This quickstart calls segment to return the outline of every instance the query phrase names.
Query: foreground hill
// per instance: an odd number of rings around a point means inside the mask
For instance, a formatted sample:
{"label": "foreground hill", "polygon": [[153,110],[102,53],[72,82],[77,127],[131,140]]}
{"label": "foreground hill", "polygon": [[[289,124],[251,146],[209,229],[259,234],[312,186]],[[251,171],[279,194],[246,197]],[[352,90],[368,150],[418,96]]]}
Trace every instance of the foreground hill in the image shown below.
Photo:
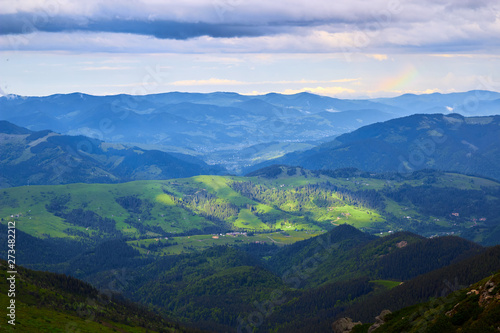
{"label": "foreground hill", "polygon": [[[268,321],[258,328],[262,333],[281,326],[289,328],[280,331],[295,331],[304,319],[328,310],[336,313],[347,306],[350,301],[373,294],[380,289],[374,280],[406,281],[418,275],[480,253],[483,249],[477,245],[458,238],[452,239],[441,238],[434,240],[433,244],[425,244],[425,240],[411,234],[371,239],[370,235],[364,234],[351,226],[342,225],[321,236],[300,242],[285,248],[272,250],[262,258],[254,252],[256,246],[244,245],[243,249],[257,258],[261,258],[261,262],[251,258],[236,247],[218,247],[175,260],[165,258],[150,264],[139,272],[124,292],[135,300],[153,304],[170,316],[177,317],[181,316],[190,322],[203,323],[203,328],[210,328],[209,322],[223,324],[217,331],[224,327],[238,328],[238,315],[247,320],[255,310],[269,312]],[[401,249],[395,245],[404,240],[420,245]],[[275,270],[276,262],[284,262],[279,270]],[[273,303],[274,311],[268,304]],[[421,260],[413,260],[418,255]],[[394,261],[401,257],[400,263]]]}
{"label": "foreground hill", "polygon": [[[144,332],[195,332],[195,330],[182,329],[178,324],[168,321],[160,316],[124,299],[119,295],[109,291],[105,292],[100,292],[87,283],[65,275],[34,271],[18,266],[16,270],[16,288],[15,297],[9,298],[6,292],[0,294],[1,304],[10,304],[10,299],[15,299],[15,325],[7,324],[5,318],[0,326],[2,332],[13,332],[17,331],[28,332],[131,332],[137,333]],[[7,277],[12,276],[7,273],[7,261],[0,260],[0,285],[4,291],[9,290]]]}
{"label": "foreground hill", "polygon": [[[385,307],[394,310],[426,300],[443,289],[444,279],[460,284],[468,284],[487,276],[491,271],[500,269],[499,247],[486,249],[473,243],[457,237],[440,237],[429,239],[407,232],[396,233],[380,238],[364,233],[348,225],[341,225],[322,235],[286,247],[242,241],[237,237],[229,244],[191,253],[171,255],[155,251],[151,245],[149,255],[140,252],[136,241],[121,239],[110,239],[85,248],[80,240],[68,238],[66,242],[75,242],[74,246],[65,250],[61,241],[57,243],[51,238],[40,240],[31,238],[20,231],[15,234],[20,256],[38,256],[30,266],[80,277],[103,290],[104,294],[121,293],[128,298],[153,308],[167,316],[190,326],[215,331],[234,332],[241,331],[314,332],[325,331],[337,317],[354,313],[368,322]],[[29,290],[29,284],[33,283],[41,305],[50,304],[59,307],[68,299],[74,307],[65,307],[68,311],[83,302],[57,289],[60,285],[73,285],[75,280],[60,275],[51,285],[45,282],[50,274],[36,275],[23,290]],[[116,307],[106,308],[99,300],[91,301],[94,316],[107,326],[126,328],[118,325],[126,315],[125,309],[113,316]],[[81,322],[69,313],[58,322]],[[24,297],[19,297],[21,307],[31,309]],[[160,321],[153,318],[149,328],[154,331]],[[51,291],[64,297],[52,300]],[[44,327],[45,323],[35,320],[33,325]],[[54,255],[46,258],[42,252],[50,253],[52,248]],[[32,316],[20,311],[20,319]],[[19,277],[26,277],[25,271],[20,269]],[[179,236],[167,241],[181,241]],[[56,319],[60,315],[48,312]],[[135,322],[135,316],[126,323]],[[57,325],[49,319],[48,325]],[[145,322],[134,326],[149,325]],[[37,247],[31,249],[28,242]],[[44,318],[38,314],[35,319]],[[158,240],[152,244],[159,246]],[[101,316],[100,311],[108,311]]]}
{"label": "foreground hill", "polygon": [[212,167],[190,156],[168,154],[160,151],[131,148],[120,145],[107,144],[101,141],[83,136],[71,136],[63,135],[47,130],[35,132],[17,126],[5,121],[0,121],[0,154],[2,158],[0,162],[0,187],[5,187],[25,185],[40,185],[78,183],[112,183],[143,179],[159,179],[185,177],[201,174],[208,174],[221,171],[221,168]]}
{"label": "foreground hill", "polygon": [[[348,167],[352,167],[372,172],[395,172],[406,173],[416,170],[428,168],[465,173],[500,179],[500,116],[478,117],[466,117],[456,114],[445,115],[441,114],[419,114],[362,127],[350,133],[339,136],[334,140],[307,151],[288,154],[271,162],[275,163],[300,166],[310,169],[332,169]],[[271,163],[270,161],[265,164],[260,164],[253,168],[258,168]]]}
{"label": "foreground hill", "polygon": [[[356,274],[330,283],[326,283],[316,288],[306,289],[305,292],[276,309],[267,319],[260,329],[264,332],[274,330],[278,332],[329,332],[332,321],[344,317],[351,317],[355,322],[360,321],[366,323],[373,322],[374,318],[385,309],[393,311],[428,300],[432,297],[447,295],[461,288],[484,278],[500,268],[499,246],[469,253],[469,257],[462,255],[467,252],[456,251],[460,246],[454,247],[452,239],[447,239],[441,244],[438,238],[433,245],[441,246],[441,254],[434,257],[430,251],[420,254],[416,247],[426,247],[423,242],[415,242],[413,248],[391,246],[391,239],[384,239],[364,244],[363,248],[373,255],[382,250],[392,259],[386,261],[381,258],[374,260],[384,274],[378,275],[361,264]],[[404,274],[411,271],[413,266],[419,270],[427,266],[423,262],[419,262],[419,256],[430,265],[440,266],[440,259],[454,252],[454,259],[443,267],[434,270],[429,266],[417,276],[410,275],[402,279],[390,278],[387,274],[391,269]],[[317,274],[319,270],[308,260],[294,270],[294,277],[306,282]],[[345,261],[355,267],[360,262],[354,257]],[[394,258],[407,256],[404,262],[395,263]],[[338,251],[334,249],[331,256],[342,255]],[[401,235],[402,239],[411,239],[409,234]],[[379,247],[382,241],[386,246]],[[337,267],[331,266],[334,273]]]}
{"label": "foreground hill", "polygon": [[[498,332],[500,327],[500,273],[496,273],[464,289],[454,291],[449,296],[435,299],[431,301],[409,307],[387,315],[384,319],[385,323],[375,331],[384,333],[415,332],[474,332],[489,333]],[[352,332],[367,332],[360,327]]]}
{"label": "foreground hill", "polygon": [[[306,240],[284,248],[259,244],[234,244],[230,246],[216,246],[201,252],[172,256],[145,258],[124,247],[125,243],[114,241],[82,254],[74,260],[62,265],[48,265],[44,268],[79,275],[99,288],[119,291],[129,298],[152,307],[171,318],[182,321],[187,325],[215,331],[235,332],[249,326],[260,332],[318,332],[329,326],[332,319],[359,306],[364,311],[355,312],[372,318],[389,304],[391,310],[423,301],[443,288],[443,279],[453,279],[455,275],[461,284],[469,283],[488,275],[492,269],[500,268],[498,248],[486,249],[457,237],[442,237],[426,239],[410,233],[398,233],[390,236],[378,238],[363,233],[350,226],[342,225],[317,238]],[[256,321],[256,312],[261,314],[264,321]],[[283,261],[282,267],[275,267],[278,261]]]}

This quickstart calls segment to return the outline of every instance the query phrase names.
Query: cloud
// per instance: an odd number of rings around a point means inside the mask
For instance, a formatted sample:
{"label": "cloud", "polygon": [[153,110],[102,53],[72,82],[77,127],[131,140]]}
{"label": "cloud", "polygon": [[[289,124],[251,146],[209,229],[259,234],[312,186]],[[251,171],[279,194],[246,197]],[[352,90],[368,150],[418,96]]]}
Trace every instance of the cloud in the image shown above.
{"label": "cloud", "polygon": [[21,13],[19,14],[8,14],[0,15],[0,34],[24,34],[36,32],[50,32],[54,33],[63,32],[100,32],[123,33],[152,36],[161,39],[177,39],[181,40],[204,36],[208,36],[219,38],[249,36],[259,36],[267,34],[273,34],[273,31],[278,32],[287,27],[267,27],[263,32],[263,28],[258,26],[241,24],[225,24],[198,22],[186,22],[166,20],[146,20],[110,18],[96,20],[84,18],[64,17],[58,16],[41,19],[33,19],[33,15],[28,13]]}
{"label": "cloud", "polygon": [[367,54],[368,57],[381,61],[387,60],[388,58],[388,56],[384,54]]}
{"label": "cloud", "polygon": [[[0,34],[12,38],[38,33],[50,33],[60,37],[60,43],[52,43],[55,50],[71,50],[71,44],[67,48],[65,42],[67,34],[76,35],[76,39],[85,39],[82,34],[92,35],[86,39],[104,39],[90,44],[90,51],[115,52],[138,52],[142,46],[161,52],[182,52],[191,48],[194,52],[273,52],[335,52],[372,54],[377,60],[385,60],[382,55],[391,52],[431,52],[452,53],[477,50],[495,53],[500,46],[500,17],[498,8],[491,5],[490,1],[460,0],[449,2],[422,0],[397,1],[375,0],[368,2],[360,0],[346,1],[312,0],[305,2],[301,0],[275,1],[212,0],[162,1],[158,0],[106,1],[89,0],[85,1],[58,0],[50,1],[26,0],[6,3],[0,7]],[[145,36],[144,43],[136,46],[125,43],[118,45],[114,39],[123,35]],[[164,41],[187,41],[187,43],[160,43]],[[44,47],[37,43],[38,49],[49,49]],[[55,41],[53,37],[47,39]]]}
{"label": "cloud", "polygon": [[122,70],[126,70],[133,69],[133,67],[121,67],[103,66],[100,66],[96,67],[86,67],[81,69],[81,70],[86,71],[107,71]]}
{"label": "cloud", "polygon": [[213,85],[238,85],[245,84],[245,82],[233,80],[211,78],[207,80],[185,80],[177,81],[170,83],[171,85],[178,86],[192,86]]}
{"label": "cloud", "polygon": [[[304,79],[300,80],[290,80],[268,81],[242,81],[227,79],[211,78],[204,80],[185,80],[175,81],[168,84],[175,86],[193,86],[216,85],[284,85],[307,84],[336,83],[342,83],[359,81],[359,79],[354,79],[350,78],[333,80],[308,80]],[[298,92],[302,92],[307,90],[301,90]],[[312,88],[303,88],[306,89],[314,89]]]}

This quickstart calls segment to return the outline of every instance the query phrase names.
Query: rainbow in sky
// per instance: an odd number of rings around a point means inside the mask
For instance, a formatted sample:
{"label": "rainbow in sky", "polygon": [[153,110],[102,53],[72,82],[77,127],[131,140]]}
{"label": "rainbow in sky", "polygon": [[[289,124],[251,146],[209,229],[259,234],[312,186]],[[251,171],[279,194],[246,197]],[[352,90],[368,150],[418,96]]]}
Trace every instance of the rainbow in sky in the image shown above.
{"label": "rainbow in sky", "polygon": [[417,78],[419,73],[414,66],[408,66],[397,76],[387,78],[381,81],[376,90],[379,91],[401,91]]}

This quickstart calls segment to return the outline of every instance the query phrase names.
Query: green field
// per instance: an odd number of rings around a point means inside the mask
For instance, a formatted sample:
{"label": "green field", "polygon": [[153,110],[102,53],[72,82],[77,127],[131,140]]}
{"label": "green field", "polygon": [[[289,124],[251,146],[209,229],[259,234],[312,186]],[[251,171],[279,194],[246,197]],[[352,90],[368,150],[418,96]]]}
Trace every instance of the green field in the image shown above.
{"label": "green field", "polygon": [[[187,179],[160,181],[141,181],[119,184],[76,184],[53,186],[28,186],[5,189],[0,200],[0,216],[4,219],[3,223],[10,219],[15,219],[19,229],[37,237],[73,237],[66,232],[70,227],[90,236],[99,231],[92,228],[85,228],[65,222],[64,219],[47,210],[46,206],[55,198],[70,194],[71,198],[66,205],[66,211],[81,208],[92,211],[104,218],[116,220],[116,229],[129,237],[138,237],[139,233],[136,227],[125,222],[127,218],[133,218],[144,225],[162,228],[163,232],[178,233],[193,229],[200,229],[216,224],[202,215],[204,207],[183,207],[174,200],[185,200],[191,193],[204,190],[215,195],[218,203],[227,203],[238,207],[238,213],[226,219],[233,229],[257,230],[281,229],[285,230],[306,229],[316,230],[330,229],[339,223],[347,223],[360,227],[369,226],[372,221],[383,221],[380,215],[372,210],[348,205],[328,209],[318,207],[309,203],[305,210],[318,224],[312,224],[304,220],[304,214],[299,212],[296,202],[290,201],[276,209],[272,203],[268,204],[249,199],[232,189],[229,184],[235,181],[249,181],[240,177],[199,176]],[[116,199],[122,197],[136,197],[150,204],[147,217],[135,216],[119,204]],[[293,188],[312,181],[302,177],[288,178],[289,190],[286,185],[278,188],[293,191]],[[266,224],[255,213],[268,216]],[[274,182],[263,183],[270,188],[274,187]],[[322,177],[314,180],[319,182]]]}
{"label": "green field", "polygon": [[[390,231],[407,230],[418,232],[423,229],[432,236],[432,229],[455,234],[473,227],[485,228],[489,220],[478,214],[456,218],[450,215],[456,208],[451,206],[449,211],[434,214],[422,213],[422,208],[407,200],[395,200],[385,194],[410,186],[425,190],[424,182],[429,182],[430,176],[426,178],[391,180],[355,177],[334,178],[296,170],[293,176],[281,176],[273,178],[220,176],[197,176],[192,178],[157,181],[139,181],[116,184],[77,184],[50,186],[27,186],[3,189],[0,199],[0,213],[1,223],[5,224],[10,220],[15,220],[18,229],[39,238],[56,237],[103,239],[120,235],[130,240],[155,238],[184,233],[202,235],[229,231],[314,231],[329,230],[340,224],[349,224],[366,231],[378,234]],[[497,199],[495,192],[499,184],[490,180],[451,173],[442,173],[433,177],[431,183],[434,195],[440,191],[460,190],[465,198],[467,191],[480,191],[492,189],[485,199],[493,204]],[[104,219],[113,223],[114,232],[100,227]],[[87,212],[90,221],[74,221],[75,216]],[[375,192],[379,192],[378,206],[369,203]],[[476,233],[476,239],[483,239],[482,233]]]}
{"label": "green field", "polygon": [[[189,236],[169,237],[146,239],[128,241],[127,243],[139,251],[143,256],[154,255],[172,255],[200,251],[216,245],[237,245],[253,243],[274,245],[282,246],[294,243],[298,241],[314,237],[323,232],[295,231],[288,231],[286,232],[277,232],[248,235],[244,232],[240,233],[230,234],[197,235]],[[153,250],[147,248],[151,245],[163,244],[175,244]]]}
{"label": "green field", "polygon": [[403,283],[399,281],[381,280],[373,280],[369,282],[371,282],[375,284],[383,287],[389,289],[391,289],[402,284]]}
{"label": "green field", "polygon": [[268,229],[270,228],[266,225],[254,215],[252,214],[250,210],[246,209],[241,209],[235,222],[234,221],[234,226],[238,228],[253,230],[257,230]]}

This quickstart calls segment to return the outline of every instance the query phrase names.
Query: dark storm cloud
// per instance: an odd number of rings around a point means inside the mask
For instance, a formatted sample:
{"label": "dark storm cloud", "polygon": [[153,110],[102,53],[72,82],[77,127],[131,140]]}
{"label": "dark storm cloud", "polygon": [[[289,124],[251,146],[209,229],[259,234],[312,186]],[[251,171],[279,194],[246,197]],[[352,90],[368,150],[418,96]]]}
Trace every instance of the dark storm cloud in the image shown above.
{"label": "dark storm cloud", "polygon": [[[53,49],[62,50],[82,47],[93,50],[142,52],[146,49],[153,51],[167,51],[200,52],[209,51],[283,52],[352,52],[385,53],[395,49],[428,52],[480,51],[498,50],[500,31],[500,10],[494,5],[500,1],[478,0],[406,0],[360,0],[340,1],[318,0],[294,0],[280,1],[258,0],[247,1],[239,0],[136,0],[124,1],[118,0],[69,2],[61,0],[53,0],[61,5],[57,8],[47,9],[42,0],[26,0],[0,10],[0,46],[16,49]],[[37,35],[27,36],[32,32],[42,32]]]}
{"label": "dark storm cloud", "polygon": [[[243,37],[253,37],[278,33],[287,27],[277,24],[273,24],[265,26],[252,25],[248,24],[189,22],[179,22],[168,20],[153,20],[149,21],[132,19],[131,20],[115,19],[106,19],[102,20],[88,19],[83,19],[64,17],[53,17],[49,18],[37,17],[32,14],[26,13],[21,14],[8,14],[0,15],[0,34],[4,35],[9,34],[24,34],[37,31],[57,33],[58,32],[74,32],[78,31],[95,32],[127,33],[152,36],[163,39],[187,39],[202,36],[208,36],[218,38]],[[297,25],[303,26],[312,24],[309,22],[301,22]]]}

